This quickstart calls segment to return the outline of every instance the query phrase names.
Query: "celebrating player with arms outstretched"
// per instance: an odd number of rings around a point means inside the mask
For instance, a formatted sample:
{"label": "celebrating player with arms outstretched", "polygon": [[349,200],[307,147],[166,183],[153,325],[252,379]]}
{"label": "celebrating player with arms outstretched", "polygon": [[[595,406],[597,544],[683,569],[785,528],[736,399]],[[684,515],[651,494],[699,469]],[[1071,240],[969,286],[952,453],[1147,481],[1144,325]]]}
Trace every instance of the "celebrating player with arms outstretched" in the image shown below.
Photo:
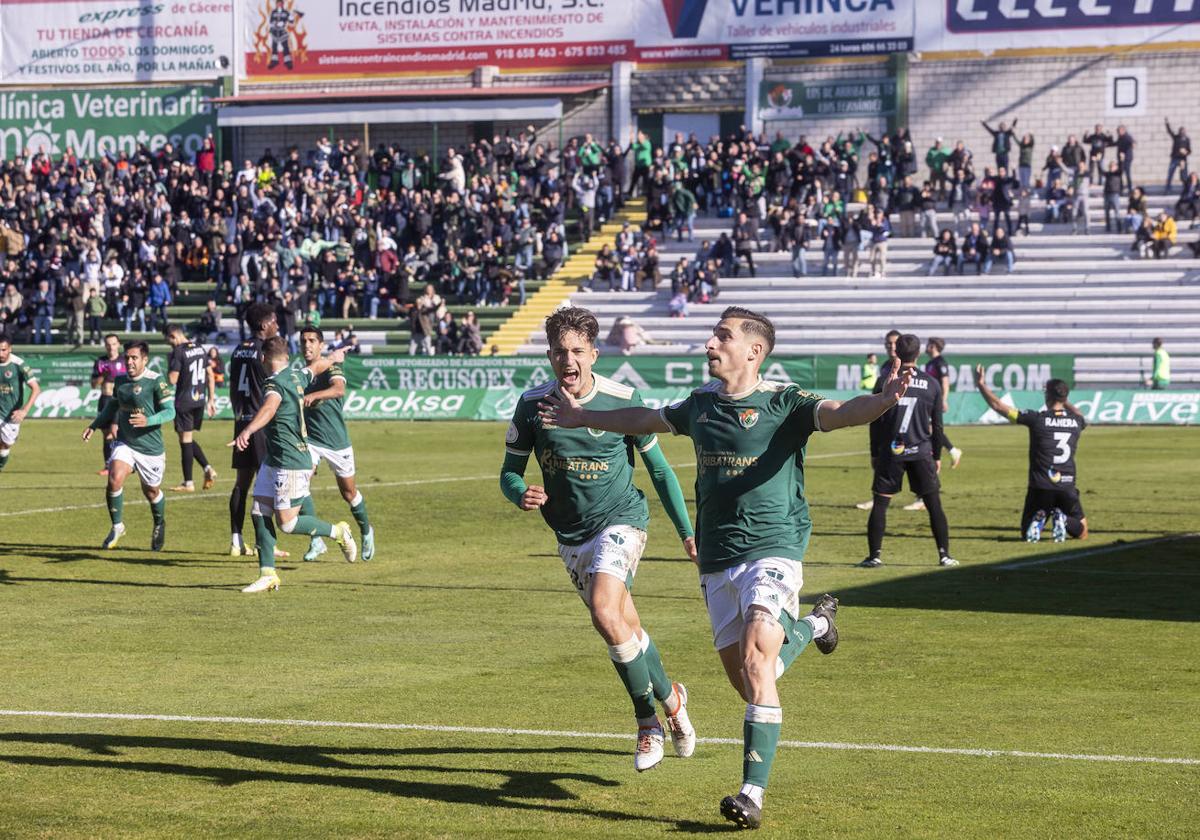
{"label": "celebrating player with arms outstretched", "polygon": [[[359,527],[362,540],[362,560],[371,561],[375,555],[374,533],[369,521],[365,501],[356,486],[354,453],[343,415],[343,402],[346,380],[341,367],[335,364],[314,376],[305,389],[304,404],[304,417],[307,425],[309,449],[315,471],[321,460],[325,460],[334,472],[339,489]],[[307,326],[301,329],[302,351],[306,364],[313,364],[320,359],[324,344],[322,332],[317,327]],[[314,536],[303,559],[312,561],[327,550],[321,537]]]}
{"label": "celebrating player with arms outstretched", "polygon": [[737,306],[726,309],[706,345],[709,374],[716,379],[680,402],[657,411],[640,406],[600,412],[583,406],[568,390],[543,396],[543,420],[563,428],[586,428],[639,436],[670,431],[692,437],[697,455],[697,528],[701,583],[717,650],[730,682],[746,702],[742,791],[721,801],[721,815],[741,827],[756,828],[761,822],[762,798],[780,735],[782,715],[776,679],[813,638],[822,653],[832,653],[838,641],[834,620],[838,602],[827,594],[820,598],[810,615],[799,617],[801,563],[812,528],[804,491],[805,446],[812,433],[868,423],[902,398],[908,381],[893,368],[881,392],[840,403],[808,393],[795,386],[764,382],[758,372],[774,345],[775,328],[767,318]]}
{"label": "celebrating player with arms outstretched", "polygon": [[254,434],[265,429],[266,458],[256,477],[252,512],[261,576],[241,592],[254,593],[278,589],[281,584],[274,565],[276,533],[271,518],[273,513],[283,532],[334,537],[348,562],[355,562],[357,548],[347,523],[331,524],[317,518],[307,505],[312,467],[303,412],[304,386],[308,377],[322,372],[343,359],[340,354],[314,361],[303,374],[290,369],[286,341],[277,335],[262,342],[263,363],[270,374],[265,383],[262,407],[229,445],[243,451],[252,446]]}
{"label": "celebrating player with arms outstretched", "polygon": [[168,378],[176,392],[175,400],[176,410],[174,425],[179,437],[182,463],[182,483],[170,489],[177,492],[194,492],[193,461],[199,463],[204,472],[203,488],[207,490],[213,486],[217,475],[194,436],[201,428],[206,410],[209,417],[216,415],[215,378],[208,365],[207,350],[188,339],[181,326],[173,324],[164,329],[165,335],[172,348],[168,365]]}
{"label": "celebrating player with arms outstretched", "polygon": [[10,340],[5,336],[0,336],[0,472],[7,465],[11,451],[18,438],[21,424],[40,393],[40,387],[30,367],[19,357],[12,355]]}
{"label": "celebrating player with arms outstretched", "polygon": [[123,483],[130,473],[136,470],[144,494],[151,506],[153,522],[151,549],[161,550],[165,540],[165,500],[161,487],[165,466],[165,451],[160,427],[175,417],[171,385],[157,373],[148,369],[149,348],[146,342],[138,341],[125,344],[126,374],[117,377],[112,400],[83,432],[82,439],[88,441],[95,430],[107,430],[115,420],[119,428],[109,462],[106,499],[112,527],[102,544],[105,549],[114,549],[125,532],[123,520]]}
{"label": "celebrating player with arms outstretched", "polygon": [[1028,485],[1020,528],[1027,542],[1039,542],[1048,517],[1051,521],[1054,542],[1064,542],[1068,536],[1084,539],[1088,536],[1087,520],[1080,501],[1076,480],[1077,475],[1074,459],[1081,433],[1087,422],[1068,400],[1070,390],[1062,379],[1050,379],[1045,386],[1045,410],[1019,410],[1000,401],[984,381],[984,367],[980,364],[975,370],[976,387],[991,409],[1010,421],[1027,427],[1029,431],[1029,466]]}
{"label": "celebrating player with arms outstretched", "polygon": [[[636,390],[593,373],[599,324],[589,311],[568,306],[547,318],[548,355],[557,380],[523,393],[506,436],[506,454],[500,478],[502,493],[515,505],[525,511],[539,510],[555,533],[566,569],[592,616],[593,625],[608,645],[609,655],[633,702],[639,732],[633,763],[639,772],[655,767],[663,758],[664,729],[656,714],[654,700],[663,705],[677,756],[691,756],[696,737],[686,711],[687,690],[669,679],[658,652],[643,627],[629,592],[646,542],[649,515],[645,496],[632,483],[635,448],[641,454],[657,491],[690,557],[696,557],[693,534],[680,487],[653,433],[632,436],[612,435],[592,427],[575,431],[545,427],[537,415],[538,400],[554,392],[570,393],[582,403],[603,408],[642,405]],[[546,486],[527,485],[523,477],[530,454],[535,452]]]}

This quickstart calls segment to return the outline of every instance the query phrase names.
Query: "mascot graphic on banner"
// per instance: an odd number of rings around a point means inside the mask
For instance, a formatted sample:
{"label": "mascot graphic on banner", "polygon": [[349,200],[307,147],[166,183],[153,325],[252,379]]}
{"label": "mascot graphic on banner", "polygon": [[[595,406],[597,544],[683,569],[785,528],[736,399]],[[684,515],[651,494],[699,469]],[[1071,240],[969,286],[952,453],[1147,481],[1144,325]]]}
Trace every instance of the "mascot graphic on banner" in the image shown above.
{"label": "mascot graphic on banner", "polygon": [[301,21],[305,14],[296,8],[296,0],[262,0],[258,9],[260,20],[254,34],[255,61],[260,64],[267,60],[267,70],[273,70],[282,62],[287,70],[294,69],[293,56],[302,63],[307,57],[307,29]]}

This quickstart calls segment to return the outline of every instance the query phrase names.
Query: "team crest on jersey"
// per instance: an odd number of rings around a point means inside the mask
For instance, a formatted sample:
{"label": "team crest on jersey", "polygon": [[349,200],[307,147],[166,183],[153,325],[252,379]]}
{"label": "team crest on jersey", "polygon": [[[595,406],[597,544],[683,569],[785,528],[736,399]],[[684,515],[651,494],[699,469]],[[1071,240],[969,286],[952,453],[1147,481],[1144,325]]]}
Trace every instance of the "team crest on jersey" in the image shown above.
{"label": "team crest on jersey", "polygon": [[906,447],[902,441],[897,440],[893,440],[891,444],[891,452],[895,455],[900,455],[904,454]]}
{"label": "team crest on jersey", "polygon": [[1048,469],[1048,477],[1051,482],[1056,484],[1062,481],[1062,474],[1058,471],[1052,468]]}
{"label": "team crest on jersey", "polygon": [[750,429],[756,425],[759,419],[759,412],[755,409],[746,409],[738,412],[738,420],[741,426],[746,429]]}
{"label": "team crest on jersey", "polygon": [[137,395],[141,393],[142,389],[141,385],[135,385],[133,388],[133,392],[136,396]]}
{"label": "team crest on jersey", "polygon": [[517,443],[519,436],[519,432],[515,422],[511,422],[506,433],[506,443],[511,445]]}
{"label": "team crest on jersey", "polygon": [[702,412],[697,419],[696,423],[708,423],[709,419],[707,413],[708,412]]}
{"label": "team crest on jersey", "polygon": [[600,438],[605,435],[605,431],[588,427],[586,430],[588,434],[594,438]]}
{"label": "team crest on jersey", "polygon": [[6,369],[4,373],[5,378],[7,379],[12,377],[12,372],[13,371]]}

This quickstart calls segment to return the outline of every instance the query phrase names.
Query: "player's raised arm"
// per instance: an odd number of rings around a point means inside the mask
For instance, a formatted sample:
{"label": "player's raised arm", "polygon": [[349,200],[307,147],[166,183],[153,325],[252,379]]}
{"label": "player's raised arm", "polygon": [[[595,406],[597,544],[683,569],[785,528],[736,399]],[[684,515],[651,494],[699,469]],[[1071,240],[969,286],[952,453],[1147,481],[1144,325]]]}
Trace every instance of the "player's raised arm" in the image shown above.
{"label": "player's raised arm", "polygon": [[656,410],[645,407],[634,407],[604,411],[585,410],[572,395],[562,392],[550,392],[538,403],[538,412],[542,422],[551,427],[566,428],[590,428],[627,435],[641,435],[668,432],[672,431]]}
{"label": "player's raised arm", "polygon": [[911,368],[900,374],[900,360],[896,358],[879,393],[859,396],[844,402],[826,400],[819,404],[818,417],[821,430],[830,431],[840,428],[867,424],[874,420],[896,404],[906,391],[912,376]]}
{"label": "player's raised arm", "polygon": [[1017,410],[999,400],[985,382],[985,373],[983,364],[977,364],[974,371],[974,379],[977,390],[991,409],[1011,421],[1017,417]]}
{"label": "player's raised arm", "polygon": [[328,370],[330,367],[344,363],[346,353],[345,348],[339,348],[305,366],[314,376],[318,376]]}

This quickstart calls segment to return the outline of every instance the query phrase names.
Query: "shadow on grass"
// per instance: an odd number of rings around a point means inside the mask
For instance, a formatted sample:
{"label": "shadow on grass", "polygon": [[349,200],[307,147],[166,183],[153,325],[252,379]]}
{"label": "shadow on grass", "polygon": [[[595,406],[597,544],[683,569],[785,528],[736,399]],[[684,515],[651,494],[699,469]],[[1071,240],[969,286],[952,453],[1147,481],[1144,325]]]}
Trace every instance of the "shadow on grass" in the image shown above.
{"label": "shadow on grass", "polygon": [[[836,593],[843,605],[905,609],[953,610],[1172,621],[1200,621],[1200,536],[1181,535],[1159,541],[1121,542],[1101,546],[1090,540],[1054,550],[1033,546],[1002,561],[977,566],[965,565],[951,570],[932,567],[928,571],[842,588]],[[863,578],[880,573],[876,570],[862,569]]]}
{"label": "shadow on grass", "polygon": [[[589,773],[527,769],[540,756],[610,756],[623,762],[628,760],[628,751],[575,746],[541,748],[436,746],[403,748],[368,748],[309,745],[297,746],[238,740],[65,733],[0,733],[0,744],[79,749],[82,755],[38,755],[0,754],[0,762],[16,766],[113,770],[196,779],[224,787],[260,781],[318,786],[447,803],[588,817],[617,822],[643,822],[684,828],[684,824],[667,818],[575,804],[581,797],[563,785],[568,782],[600,788],[620,787],[621,782]],[[210,766],[175,755],[129,758],[126,753],[137,750],[219,756],[286,766],[267,768]],[[447,766],[439,760],[454,756],[478,756],[494,766]],[[445,774],[446,781],[417,780],[383,776],[378,773]],[[495,777],[495,786],[472,784],[455,778],[465,774]]]}

